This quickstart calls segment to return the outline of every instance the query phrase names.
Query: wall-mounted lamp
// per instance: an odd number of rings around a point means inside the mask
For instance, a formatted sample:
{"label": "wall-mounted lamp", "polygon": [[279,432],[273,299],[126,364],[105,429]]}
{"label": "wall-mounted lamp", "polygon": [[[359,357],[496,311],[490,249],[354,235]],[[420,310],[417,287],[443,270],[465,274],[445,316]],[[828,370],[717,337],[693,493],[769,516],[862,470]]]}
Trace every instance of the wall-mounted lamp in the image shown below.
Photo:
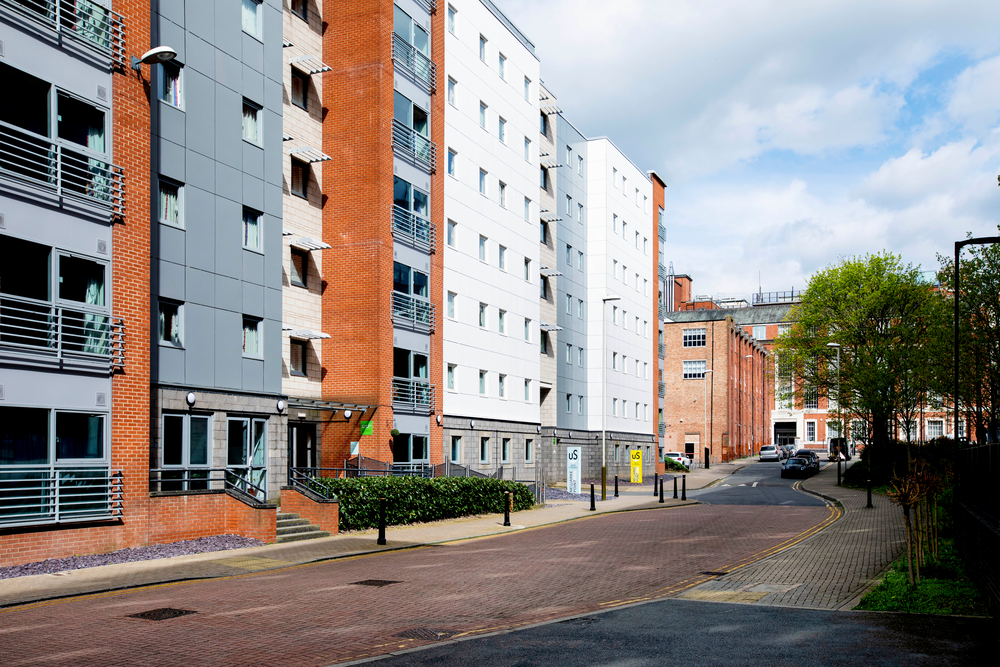
{"label": "wall-mounted lamp", "polygon": [[305,413],[300,413],[302,412],[298,413],[297,414],[298,419],[303,420],[305,420],[307,416],[307,414]]}
{"label": "wall-mounted lamp", "polygon": [[131,58],[131,65],[132,69],[141,72],[141,65],[146,63],[150,65],[172,61],[177,57],[177,52],[169,46],[160,46],[152,49],[143,54],[140,58],[133,56]]}
{"label": "wall-mounted lamp", "polygon": [[193,407],[196,401],[196,396],[194,392],[188,392],[185,398],[186,402],[189,407]]}
{"label": "wall-mounted lamp", "polygon": [[350,419],[352,415],[353,414],[351,410],[346,410],[345,409],[344,414],[345,419]]}
{"label": "wall-mounted lamp", "polygon": [[276,404],[276,408],[279,414],[283,413],[286,408],[286,402],[283,400],[279,399]]}
{"label": "wall-mounted lamp", "polygon": [[442,422],[442,416],[438,414],[436,420],[438,425],[440,426]]}
{"label": "wall-mounted lamp", "polygon": [[470,428],[473,429],[475,428],[475,422],[474,420],[470,420]]}
{"label": "wall-mounted lamp", "polygon": [[538,425],[536,427],[536,432],[539,433],[541,432],[541,427],[542,426]]}

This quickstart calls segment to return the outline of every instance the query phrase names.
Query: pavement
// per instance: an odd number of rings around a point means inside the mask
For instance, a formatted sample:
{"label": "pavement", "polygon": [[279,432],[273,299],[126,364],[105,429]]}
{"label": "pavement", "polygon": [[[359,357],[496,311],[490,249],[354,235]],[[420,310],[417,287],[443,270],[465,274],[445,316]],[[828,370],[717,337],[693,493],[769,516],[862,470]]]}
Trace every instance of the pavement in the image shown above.
{"label": "pavement", "polygon": [[[387,527],[387,545],[376,545],[377,530],[344,533],[320,539],[111,565],[0,580],[0,608],[51,599],[174,582],[231,576],[361,555],[447,543],[455,541],[515,532],[611,512],[694,504],[672,499],[672,487],[668,483],[663,506],[652,495],[652,487],[623,485],[619,497],[596,503],[596,512],[589,511],[589,501],[556,500],[534,509],[513,514],[510,527],[504,527],[502,515],[479,516],[414,525]],[[697,469],[687,475],[688,489],[693,490],[717,483],[741,468],[754,463],[752,458],[714,466],[708,470]]]}

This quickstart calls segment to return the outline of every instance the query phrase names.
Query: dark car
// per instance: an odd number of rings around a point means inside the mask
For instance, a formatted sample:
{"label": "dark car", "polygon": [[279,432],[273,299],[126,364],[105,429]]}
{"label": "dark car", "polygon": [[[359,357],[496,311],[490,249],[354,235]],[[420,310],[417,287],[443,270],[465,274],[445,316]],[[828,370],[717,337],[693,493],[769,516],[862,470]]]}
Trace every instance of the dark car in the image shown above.
{"label": "dark car", "polygon": [[820,460],[818,455],[814,452],[809,450],[801,449],[794,454],[794,457],[799,458],[806,458],[810,463],[813,470],[818,472],[820,465]]}
{"label": "dark car", "polygon": [[802,457],[793,457],[786,460],[782,465],[781,473],[780,474],[782,478],[789,477],[806,477],[810,475],[814,472],[812,464],[808,458]]}

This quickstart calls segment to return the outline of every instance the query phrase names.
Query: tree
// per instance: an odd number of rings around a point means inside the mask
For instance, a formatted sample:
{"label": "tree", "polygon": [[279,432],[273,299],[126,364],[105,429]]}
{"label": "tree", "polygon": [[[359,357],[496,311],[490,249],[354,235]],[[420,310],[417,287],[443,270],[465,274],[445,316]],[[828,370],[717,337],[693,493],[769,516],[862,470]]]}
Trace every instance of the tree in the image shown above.
{"label": "tree", "polygon": [[[976,441],[981,443],[995,440],[1000,430],[1000,245],[970,245],[963,252],[960,268],[961,291],[959,321],[960,382],[958,399],[963,420],[969,425]],[[941,266],[938,275],[947,304],[949,321],[953,323],[954,301],[954,257],[937,255]],[[954,400],[952,366],[953,360],[949,348],[947,372],[941,374],[940,393]],[[953,329],[948,334],[948,345],[952,345]]]}
{"label": "tree", "polygon": [[[886,252],[844,259],[812,276],[799,304],[790,310],[791,329],[775,341],[779,366],[792,368],[797,381],[785,385],[795,392],[807,389],[836,400],[836,411],[842,434],[847,435],[849,425],[859,420],[864,423],[870,456],[892,440],[896,425],[914,422],[921,402],[925,400],[938,372],[930,356],[944,330],[943,303],[916,266],[904,265],[899,257]],[[831,343],[840,345],[840,369],[836,366],[837,350]]]}

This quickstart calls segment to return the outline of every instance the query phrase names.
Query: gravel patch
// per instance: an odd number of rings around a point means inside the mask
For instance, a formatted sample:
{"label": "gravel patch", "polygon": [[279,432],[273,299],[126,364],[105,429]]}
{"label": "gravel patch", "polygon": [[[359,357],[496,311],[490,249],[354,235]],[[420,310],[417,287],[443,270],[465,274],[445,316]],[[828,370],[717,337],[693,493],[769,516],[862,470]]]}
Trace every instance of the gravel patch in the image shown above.
{"label": "gravel patch", "polygon": [[0,580],[31,575],[46,574],[106,565],[152,560],[177,556],[236,549],[247,547],[262,546],[267,544],[259,540],[233,535],[221,535],[183,541],[167,544],[124,549],[104,554],[53,559],[32,563],[0,568]]}

